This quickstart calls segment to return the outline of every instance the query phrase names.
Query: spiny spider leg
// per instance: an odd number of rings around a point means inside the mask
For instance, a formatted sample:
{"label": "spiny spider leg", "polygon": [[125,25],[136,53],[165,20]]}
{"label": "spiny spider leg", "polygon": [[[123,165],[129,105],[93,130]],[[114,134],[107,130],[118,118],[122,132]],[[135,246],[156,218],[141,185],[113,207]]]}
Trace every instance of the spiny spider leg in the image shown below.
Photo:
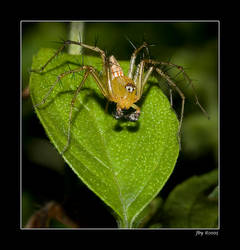
{"label": "spiny spider leg", "polygon": [[60,154],[63,154],[67,149],[70,143],[71,128],[72,118],[72,112],[77,96],[86,80],[90,72],[89,69],[87,69],[82,80],[75,93],[73,98],[72,99],[70,109],[69,115],[68,132],[67,143],[64,148]]}
{"label": "spiny spider leg", "polygon": [[110,98],[113,98],[113,93],[111,83],[110,73],[109,64],[107,60],[106,61],[106,56],[104,51],[97,47],[92,46],[84,44],[80,42],[72,41],[68,40],[64,42],[67,44],[73,44],[81,46],[85,48],[89,49],[98,53],[100,53],[100,55],[102,59],[102,63],[103,69],[102,69],[105,74],[107,83],[108,91],[108,95],[109,93]]}
{"label": "spiny spider leg", "polygon": [[137,80],[137,79],[139,75],[140,65],[141,65],[140,62],[137,66],[136,71],[135,71],[133,80],[136,84]]}
{"label": "spiny spider leg", "polygon": [[141,91],[142,87],[143,83],[142,85],[143,81],[142,80],[144,68],[145,63],[146,62],[142,61],[140,63],[138,76],[136,81],[136,85],[137,93],[136,93],[138,98],[142,97],[141,96]]}
{"label": "spiny spider leg", "polygon": [[157,73],[165,79],[167,80],[167,82],[170,86],[171,87],[175,88],[175,89],[179,94],[182,99],[181,115],[180,117],[179,126],[178,135],[180,135],[180,134],[182,123],[184,111],[185,99],[185,97],[183,93],[178,87],[170,78],[167,74],[165,74],[161,69],[157,68],[156,68]]}
{"label": "spiny spider leg", "polygon": [[58,82],[64,77],[70,74],[82,71],[82,70],[89,69],[90,72],[96,81],[96,82],[99,87],[101,91],[104,96],[107,96],[107,91],[104,87],[104,85],[98,77],[93,67],[89,66],[83,66],[79,68],[73,70],[67,71],[63,73],[58,76],[56,81],[53,84],[47,93],[43,98],[41,102],[37,104],[34,105],[34,107],[37,107],[45,103],[46,101],[46,100],[51,93]]}
{"label": "spiny spider leg", "polygon": [[191,79],[190,78],[186,73],[183,68],[184,67],[168,62],[160,62],[149,59],[144,59],[145,62],[148,63],[155,65],[159,64],[160,65],[166,65],[175,67],[180,71],[183,73],[184,77],[189,83],[191,85],[196,102],[196,103],[207,118],[210,119],[208,114],[206,110],[202,107],[198,99],[198,97],[195,90],[194,86]]}
{"label": "spiny spider leg", "polygon": [[107,75],[106,68],[106,56],[104,51],[97,47],[92,46],[84,44],[81,42],[74,41],[68,40],[63,43],[68,44],[73,44],[81,46],[85,48],[89,49],[98,53],[100,53],[100,54],[102,61],[103,67],[103,71],[104,73],[104,70]]}
{"label": "spiny spider leg", "polygon": [[[96,52],[100,53],[102,59],[103,65],[104,66],[106,65],[105,60],[106,59],[105,52],[97,47],[92,46],[81,43],[83,42],[78,42],[69,40],[65,40],[67,41],[64,41],[62,46],[56,51],[52,57],[48,59],[48,61],[38,70],[34,70],[36,69],[31,70],[31,72],[39,72],[41,73],[52,60],[68,45],[73,44],[81,46],[85,48],[87,48]],[[105,68],[104,69],[105,71]]]}
{"label": "spiny spider leg", "polygon": [[46,101],[46,100],[51,93],[58,82],[64,77],[69,74],[75,73],[83,70],[84,69],[84,65],[83,67],[81,67],[77,69],[68,71],[57,76],[57,80],[53,83],[49,90],[45,95],[40,103],[34,105],[34,107],[37,107],[45,103]]}
{"label": "spiny spider leg", "polygon": [[78,42],[69,40],[65,40],[64,43],[49,60],[38,70],[31,70],[31,72],[39,72],[41,73],[52,60],[68,45],[73,44],[78,45],[96,52],[101,54],[100,55],[102,60],[103,70],[104,74],[105,73],[108,89],[108,93],[110,97],[113,97],[113,94],[111,84],[110,74],[108,64],[106,60],[106,56],[104,51],[97,47],[92,46],[81,43],[83,42]]}
{"label": "spiny spider leg", "polygon": [[144,86],[146,83],[152,72],[154,68],[153,66],[150,67],[146,73],[143,80],[143,75],[145,63],[146,62],[142,60],[138,65],[136,70],[134,78],[134,81],[136,84],[137,93],[136,91],[137,99],[140,99],[142,95]]}
{"label": "spiny spider leg", "polygon": [[140,96],[142,96],[144,87],[150,76],[154,68],[155,67],[151,66],[146,73],[141,85],[140,94]]}
{"label": "spiny spider leg", "polygon": [[[142,81],[142,77],[144,69],[144,64],[147,63],[152,63],[148,61],[153,61],[151,60],[142,60],[140,64],[139,75],[140,75],[138,79],[141,79],[136,83],[141,87],[139,93],[140,96],[138,97],[140,98],[143,92],[144,85],[145,85],[153,70],[154,69],[155,69],[157,73],[165,79],[166,79],[169,86],[174,88],[179,94],[182,99],[182,100],[181,114],[179,123],[178,136],[179,144],[181,147],[180,140],[180,134],[182,123],[183,118],[185,101],[185,97],[183,93],[178,87],[170,78],[167,74],[166,74],[160,69],[152,66],[150,67],[145,75],[144,79]],[[172,102],[171,100],[171,104],[172,106]],[[136,108],[135,106],[134,108]]]}
{"label": "spiny spider leg", "polygon": [[61,74],[57,77],[57,79],[51,87],[47,94],[44,97],[41,102],[33,106],[36,107],[44,103],[51,92],[58,82],[64,77],[70,74],[82,71],[82,70],[86,70],[86,71],[82,80],[76,91],[72,100],[71,103],[70,111],[69,116],[68,135],[68,138],[67,143],[61,153],[62,154],[66,151],[69,145],[70,141],[71,130],[72,116],[72,110],[74,106],[77,96],[86,80],[90,73],[92,75],[101,91],[104,96],[107,97],[108,95],[108,91],[104,86],[104,85],[100,79],[98,77],[95,70],[92,66],[82,66],[82,67],[72,70],[65,72]]}
{"label": "spiny spider leg", "polygon": [[130,64],[128,73],[128,77],[132,79],[133,75],[133,71],[135,63],[135,62],[137,55],[142,49],[147,47],[147,43],[145,41],[139,48],[135,49],[135,50],[132,54],[130,61]]}
{"label": "spiny spider leg", "polygon": [[49,60],[48,58],[48,61],[39,69],[33,69],[29,71],[31,72],[37,72],[41,73],[52,60],[65,48],[67,44],[64,43],[54,54]]}

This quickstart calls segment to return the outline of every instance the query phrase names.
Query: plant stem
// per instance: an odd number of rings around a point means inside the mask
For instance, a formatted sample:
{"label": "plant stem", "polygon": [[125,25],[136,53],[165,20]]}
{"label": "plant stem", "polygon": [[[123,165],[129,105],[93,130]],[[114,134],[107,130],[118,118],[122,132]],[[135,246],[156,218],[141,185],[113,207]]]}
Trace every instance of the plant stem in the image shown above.
{"label": "plant stem", "polygon": [[127,220],[127,219],[118,218],[117,220],[118,226],[118,228],[130,228],[129,225],[128,221]]}
{"label": "plant stem", "polygon": [[[82,41],[83,37],[84,27],[84,22],[71,22],[70,25],[69,40],[76,41]],[[82,47],[77,45],[71,44],[69,46],[68,53],[73,55],[77,55],[82,54]]]}

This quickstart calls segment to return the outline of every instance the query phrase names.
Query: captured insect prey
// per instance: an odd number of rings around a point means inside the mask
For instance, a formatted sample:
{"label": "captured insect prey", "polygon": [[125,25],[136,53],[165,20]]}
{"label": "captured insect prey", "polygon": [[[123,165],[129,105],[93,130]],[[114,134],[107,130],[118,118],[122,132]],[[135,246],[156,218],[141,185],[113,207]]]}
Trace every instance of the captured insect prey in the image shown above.
{"label": "captured insect prey", "polygon": [[116,111],[112,113],[113,117],[118,120],[121,119],[123,119],[134,122],[138,120],[140,115],[140,111],[139,113],[137,110],[129,112],[129,110],[125,110],[119,109],[121,110],[116,110]]}
{"label": "captured insect prey", "polygon": [[176,84],[167,73],[162,70],[160,66],[168,66],[176,68],[181,73],[192,88],[195,96],[196,104],[199,106],[203,113],[207,115],[207,113],[199,102],[190,78],[182,67],[169,62],[162,62],[150,59],[141,59],[139,63],[136,65],[136,59],[140,52],[145,49],[148,50],[148,45],[145,41],[140,47],[134,49],[130,59],[130,63],[127,75],[125,75],[120,65],[114,55],[107,57],[104,51],[98,47],[85,44],[81,42],[66,40],[63,44],[47,62],[39,69],[32,69],[31,72],[36,73],[42,73],[48,64],[68,45],[78,45],[86,49],[92,50],[100,55],[102,64],[102,72],[101,76],[94,67],[90,65],[83,65],[75,69],[70,69],[57,76],[56,81],[51,86],[41,101],[34,106],[36,108],[45,103],[54,88],[65,76],[76,73],[84,72],[84,74],[79,85],[74,94],[71,101],[71,106],[69,114],[68,125],[67,143],[61,153],[62,154],[67,150],[70,143],[73,108],[78,95],[87,79],[91,75],[102,94],[108,100],[107,107],[109,102],[114,102],[116,105],[116,109],[112,114],[115,119],[122,119],[134,122],[139,120],[141,112],[140,107],[136,103],[142,98],[144,87],[154,71],[159,77],[164,79],[172,90],[176,91],[181,98],[181,112],[179,120],[178,137],[180,134],[184,112],[185,96],[181,89]]}

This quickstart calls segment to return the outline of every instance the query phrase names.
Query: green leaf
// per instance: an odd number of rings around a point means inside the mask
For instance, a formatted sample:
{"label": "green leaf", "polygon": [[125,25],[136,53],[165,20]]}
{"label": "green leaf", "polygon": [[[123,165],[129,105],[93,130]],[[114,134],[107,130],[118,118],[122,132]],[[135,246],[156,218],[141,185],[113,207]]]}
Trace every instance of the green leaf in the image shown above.
{"label": "green leaf", "polygon": [[[157,86],[157,80],[151,79],[152,84],[147,84],[144,95],[138,104],[141,108],[141,115],[139,121],[133,122],[115,120],[110,113],[104,110],[107,102],[90,76],[78,95],[73,114],[73,121],[71,129],[71,140],[68,150],[64,153],[63,158],[83,182],[110,207],[117,215],[120,227],[132,227],[136,217],[151,201],[160,191],[173,171],[179,152],[179,148],[177,134],[179,123],[175,114],[167,98]],[[71,101],[84,73],[65,76],[62,80],[62,84],[55,87],[45,103],[39,106],[35,110],[48,136],[59,152],[62,151],[67,142],[68,122]],[[56,80],[58,75],[71,69],[77,68],[82,60],[81,56],[71,55],[62,53],[50,63],[42,73],[31,73],[30,80],[30,90],[33,104],[39,104]],[[32,69],[40,69],[56,51],[51,49],[41,49],[33,60]],[[96,57],[84,56],[84,63],[92,66],[101,71],[101,60]],[[121,65],[126,75],[129,63],[122,60]]]}
{"label": "green leaf", "polygon": [[163,222],[164,227],[179,228],[216,228],[218,223],[218,204],[217,199],[209,199],[209,195],[214,191],[218,182],[218,170],[214,170],[209,173],[205,174],[201,176],[195,176],[190,178],[181,184],[177,185],[177,186],[169,195],[163,207]]}

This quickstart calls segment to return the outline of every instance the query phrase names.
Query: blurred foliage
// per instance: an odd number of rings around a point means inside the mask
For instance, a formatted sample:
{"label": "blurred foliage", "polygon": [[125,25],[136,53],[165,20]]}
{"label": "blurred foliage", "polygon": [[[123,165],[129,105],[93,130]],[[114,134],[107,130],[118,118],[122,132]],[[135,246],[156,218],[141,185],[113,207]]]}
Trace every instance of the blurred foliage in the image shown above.
{"label": "blurred foliage", "polygon": [[36,209],[36,201],[31,193],[27,191],[23,191],[22,194],[22,224],[24,227],[28,220],[35,211]]}
{"label": "blurred foliage", "polygon": [[[108,54],[113,53],[118,60],[129,60],[132,52],[134,48],[129,42],[126,37],[137,47],[145,40],[151,44],[156,44],[149,47],[150,57],[162,61],[170,61],[184,67],[191,78],[196,89],[200,102],[210,115],[210,121],[206,118],[194,102],[194,97],[190,86],[184,81],[181,74],[176,76],[175,80],[184,92],[186,96],[185,114],[183,122],[182,135],[182,148],[175,172],[178,176],[173,175],[166,185],[169,193],[177,184],[195,173],[201,173],[208,172],[218,166],[218,24],[211,22],[86,22],[84,28],[83,41],[89,44],[96,45],[106,50]],[[29,169],[36,169],[37,166],[45,164],[44,168],[62,173],[56,166],[63,164],[56,154],[55,149],[48,141],[33,111],[31,99],[23,100],[22,107],[23,153],[27,163],[29,164]],[[69,23],[63,22],[22,22],[22,87],[23,89],[28,85],[29,79],[28,71],[31,66],[33,57],[40,48],[59,48],[61,39],[68,39]],[[23,190],[32,194],[39,188],[38,192],[41,193],[42,187],[36,187],[32,181],[27,186],[26,183],[30,181],[26,170],[23,174],[23,186],[28,188]],[[173,100],[173,106],[179,115],[181,100],[175,93]],[[49,155],[44,154],[45,150],[42,141],[44,139],[52,150],[53,158]],[[31,202],[24,202],[24,206],[23,213],[31,208],[32,206]],[[43,152],[45,161],[39,162],[36,156],[39,152]],[[44,175],[46,182],[51,175]],[[35,147],[31,147],[32,140],[35,144]],[[39,139],[39,148],[36,143]],[[51,159],[56,159],[54,164]],[[87,65],[87,60],[83,62]],[[36,175],[31,178],[37,178]]]}
{"label": "blurred foliage", "polygon": [[204,175],[194,176],[179,184],[173,189],[164,201],[161,196],[156,197],[138,216],[138,220],[139,224],[135,225],[136,227],[155,228],[218,228],[218,172],[216,169]]}
{"label": "blurred foliage", "polygon": [[180,228],[218,228],[218,199],[209,199],[209,195],[215,188],[218,183],[218,171],[216,170],[211,171],[211,172],[201,176],[195,176],[190,178],[186,181],[176,186],[172,192],[169,195],[163,206],[163,209],[161,213],[162,218],[161,220],[163,227]]}

